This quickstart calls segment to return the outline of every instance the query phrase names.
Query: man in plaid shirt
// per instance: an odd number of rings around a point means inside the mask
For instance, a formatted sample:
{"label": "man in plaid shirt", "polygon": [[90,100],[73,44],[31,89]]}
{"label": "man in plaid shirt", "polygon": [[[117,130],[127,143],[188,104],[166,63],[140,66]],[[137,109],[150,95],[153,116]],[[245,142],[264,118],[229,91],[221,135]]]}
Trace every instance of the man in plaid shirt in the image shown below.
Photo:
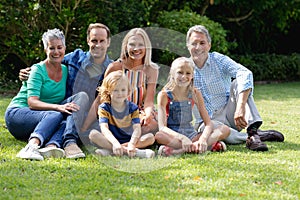
{"label": "man in plaid shirt", "polygon": [[[262,120],[255,105],[253,97],[253,76],[250,70],[226,56],[217,52],[209,52],[211,47],[211,38],[207,29],[201,25],[195,25],[188,30],[186,40],[188,49],[195,66],[194,73],[194,86],[202,93],[208,113],[213,120],[215,124],[222,123],[231,127],[231,134],[225,141],[229,143],[237,144],[246,141],[246,147],[251,150],[258,151],[267,151],[268,149],[267,145],[261,141],[283,141],[284,139],[283,135],[279,132],[274,130],[262,131],[258,129],[262,125]],[[195,126],[201,126],[202,120],[196,108],[194,110],[195,122]],[[240,131],[246,128],[247,134],[241,133]]]}

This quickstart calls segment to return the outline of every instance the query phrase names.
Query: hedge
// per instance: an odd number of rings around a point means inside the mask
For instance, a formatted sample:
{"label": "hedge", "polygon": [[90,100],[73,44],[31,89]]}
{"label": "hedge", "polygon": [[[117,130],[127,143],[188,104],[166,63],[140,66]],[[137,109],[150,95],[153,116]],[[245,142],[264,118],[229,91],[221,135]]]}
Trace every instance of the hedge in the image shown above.
{"label": "hedge", "polygon": [[277,81],[281,82],[282,81],[300,81],[300,54],[294,53],[290,55],[263,54],[241,55],[236,55],[230,56],[234,59],[249,69],[253,72],[254,80],[257,81],[264,81],[268,82],[268,81],[272,82]]}

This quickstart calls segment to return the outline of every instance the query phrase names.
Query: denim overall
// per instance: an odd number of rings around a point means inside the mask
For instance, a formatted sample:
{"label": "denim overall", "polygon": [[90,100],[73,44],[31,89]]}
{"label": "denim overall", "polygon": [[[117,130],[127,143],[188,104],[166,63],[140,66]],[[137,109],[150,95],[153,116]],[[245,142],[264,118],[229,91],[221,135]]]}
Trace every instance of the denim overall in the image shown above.
{"label": "denim overall", "polygon": [[173,96],[171,91],[167,91],[167,95],[169,99],[169,114],[167,120],[167,127],[177,132],[186,136],[190,139],[192,139],[198,134],[191,123],[193,119],[192,114],[192,95],[190,92],[188,96],[189,100],[183,101],[173,101]]}

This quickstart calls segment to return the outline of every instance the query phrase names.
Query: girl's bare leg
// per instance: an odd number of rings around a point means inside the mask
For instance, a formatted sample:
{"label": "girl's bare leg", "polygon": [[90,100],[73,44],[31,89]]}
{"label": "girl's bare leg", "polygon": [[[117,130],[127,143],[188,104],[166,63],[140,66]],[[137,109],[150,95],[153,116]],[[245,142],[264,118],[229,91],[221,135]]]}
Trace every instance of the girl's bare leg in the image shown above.
{"label": "girl's bare leg", "polygon": [[156,120],[154,119],[152,119],[151,123],[146,126],[142,126],[141,128],[142,134],[153,133],[157,132],[158,130],[158,124]]}
{"label": "girl's bare leg", "polygon": [[207,142],[209,147],[211,145],[218,141],[224,140],[225,139],[229,136],[230,132],[230,130],[226,125],[222,125],[217,128],[215,129],[214,130],[213,132],[208,139],[209,140]]}
{"label": "girl's bare leg", "polygon": [[165,133],[161,131],[160,131],[156,133],[155,138],[158,143],[163,145],[168,146],[165,148],[172,148],[171,153],[173,155],[179,155],[185,153],[184,149],[182,149],[182,144],[180,140],[176,139],[168,134]]}

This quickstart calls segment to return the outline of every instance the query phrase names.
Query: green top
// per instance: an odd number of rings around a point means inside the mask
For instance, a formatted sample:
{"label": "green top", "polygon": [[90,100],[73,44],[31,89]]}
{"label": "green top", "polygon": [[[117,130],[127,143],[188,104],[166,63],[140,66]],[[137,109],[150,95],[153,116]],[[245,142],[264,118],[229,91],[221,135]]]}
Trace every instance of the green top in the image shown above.
{"label": "green top", "polygon": [[34,64],[31,68],[31,72],[27,81],[23,81],[22,86],[19,92],[12,100],[9,105],[9,107],[28,107],[28,97],[34,96],[39,97],[39,100],[48,103],[59,104],[64,100],[66,89],[66,83],[68,72],[66,65],[61,65],[62,69],[62,79],[58,82],[55,81],[49,78],[45,63],[41,61],[40,63]]}

